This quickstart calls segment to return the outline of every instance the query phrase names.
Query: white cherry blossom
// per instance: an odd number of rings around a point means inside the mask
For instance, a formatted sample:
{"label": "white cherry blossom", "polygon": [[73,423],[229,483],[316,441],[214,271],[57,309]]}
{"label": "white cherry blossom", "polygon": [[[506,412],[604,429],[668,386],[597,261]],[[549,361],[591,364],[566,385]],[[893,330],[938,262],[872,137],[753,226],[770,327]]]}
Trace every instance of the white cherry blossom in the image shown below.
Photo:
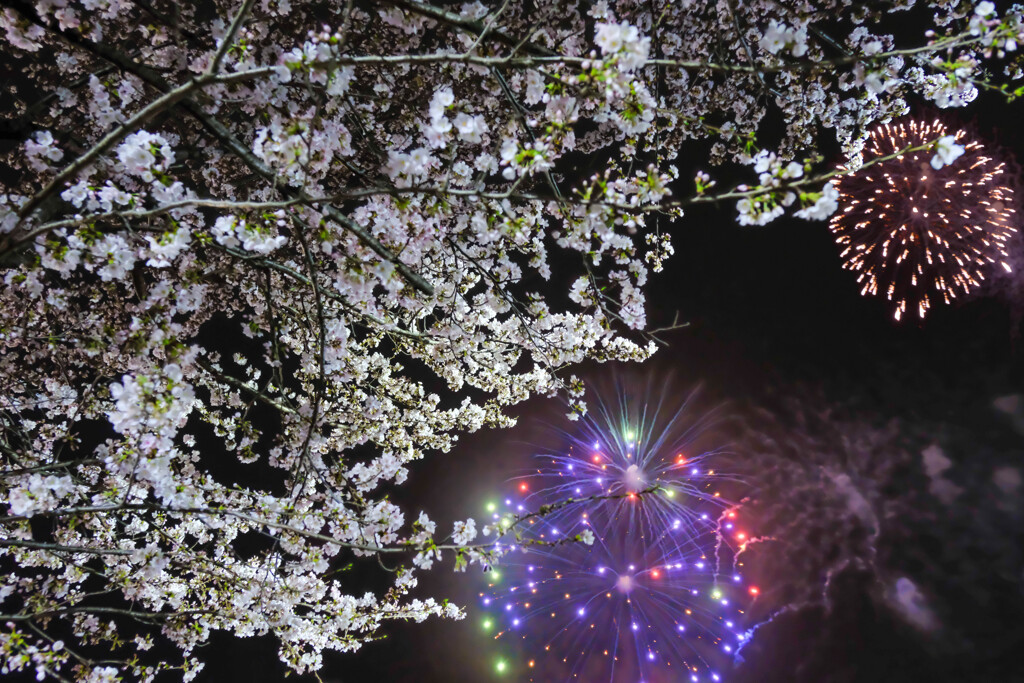
{"label": "white cherry blossom", "polygon": [[935,143],[935,153],[930,162],[931,166],[937,170],[952,163],[966,151],[963,146],[956,143],[955,136],[949,135],[941,138]]}

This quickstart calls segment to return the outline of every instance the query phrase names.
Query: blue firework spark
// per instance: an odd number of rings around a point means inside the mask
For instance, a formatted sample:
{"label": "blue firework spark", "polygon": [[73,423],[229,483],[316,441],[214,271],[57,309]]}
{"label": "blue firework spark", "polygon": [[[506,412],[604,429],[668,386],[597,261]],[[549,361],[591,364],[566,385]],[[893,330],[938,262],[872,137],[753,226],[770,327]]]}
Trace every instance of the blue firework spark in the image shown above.
{"label": "blue firework spark", "polygon": [[[480,594],[484,629],[516,652],[516,666],[502,658],[496,667],[503,674],[517,667],[532,681],[606,681],[612,682],[717,681],[744,637],[744,604],[758,589],[745,584],[733,560],[747,538],[739,522],[738,507],[728,502],[726,489],[737,479],[724,469],[728,462],[720,449],[703,450],[700,443],[712,418],[691,416],[691,396],[672,409],[666,391],[652,401],[649,391],[632,394],[619,390],[611,402],[598,401],[574,433],[564,434],[560,451],[539,454],[533,471],[513,481],[515,493],[491,510],[495,520],[541,510],[518,526],[520,550],[512,551],[488,577],[487,589]],[[592,546],[573,540],[592,532]]]}

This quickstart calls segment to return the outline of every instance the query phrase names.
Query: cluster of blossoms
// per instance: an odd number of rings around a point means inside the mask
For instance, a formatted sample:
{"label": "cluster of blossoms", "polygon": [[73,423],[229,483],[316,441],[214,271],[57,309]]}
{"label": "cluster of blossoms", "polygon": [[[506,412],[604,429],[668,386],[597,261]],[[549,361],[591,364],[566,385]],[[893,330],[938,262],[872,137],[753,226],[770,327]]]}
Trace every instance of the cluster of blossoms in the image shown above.
{"label": "cluster of blossoms", "polygon": [[[270,253],[287,242],[286,238],[280,235],[272,236],[269,228],[245,220],[227,216],[221,216],[215,222],[211,229],[210,233],[218,243],[230,248],[240,246],[243,250],[265,255]],[[275,216],[277,225],[284,225],[284,211],[278,211]]]}
{"label": "cluster of blossoms", "polygon": [[651,41],[650,37],[642,36],[636,26],[626,23],[605,23],[597,22],[595,30],[594,41],[600,49],[603,55],[614,58],[616,64],[623,72],[632,72],[644,66],[648,59]]}
{"label": "cluster of blossoms", "polygon": [[118,160],[123,164],[125,173],[139,177],[148,182],[152,182],[155,178],[155,173],[165,173],[174,161],[175,155],[169,143],[163,136],[142,130],[127,136],[124,141],[117,149]]}
{"label": "cluster of blossoms", "polygon": [[[739,220],[740,225],[765,225],[784,213],[784,207],[792,205],[796,198],[794,191],[784,190],[780,200],[778,190],[785,181],[802,177],[804,173],[804,165],[794,161],[786,163],[769,150],[763,150],[750,160],[755,172],[758,173],[759,187],[767,191],[762,194],[746,197],[738,202]],[[750,188],[741,185],[740,190],[745,191]]]}
{"label": "cluster of blossoms", "polygon": [[[780,106],[793,117],[789,129],[791,135],[809,115],[827,127],[835,127],[844,150],[856,168],[872,123],[884,122],[907,112],[906,96],[915,92],[942,108],[966,106],[978,96],[978,86],[993,87],[984,74],[987,58],[1003,59],[1016,50],[1018,40],[1024,37],[1021,6],[1014,5],[1003,17],[998,16],[993,2],[980,2],[973,6],[963,3],[942,3],[934,17],[937,26],[946,28],[943,36],[933,29],[924,32],[935,52],[917,53],[911,61],[895,47],[893,35],[873,35],[863,23],[863,9],[853,12],[857,25],[845,41],[850,53],[862,57],[845,73],[838,74],[833,95],[828,95],[830,75],[800,85],[789,72],[762,76],[765,88],[773,77],[779,87],[805,88],[806,99],[771,90]],[[762,175],[761,185],[751,190],[736,204],[741,225],[763,225],[782,215],[798,196],[802,207],[793,214],[801,218],[824,221],[837,207],[837,192],[827,184],[818,192],[775,192],[776,183],[765,183],[762,170],[754,169]],[[791,25],[772,19],[756,45],[767,53],[778,56],[805,57],[817,63],[826,60],[826,53],[821,48],[808,50],[807,28],[814,18],[805,15]],[[1015,61],[1004,66],[1005,76],[1018,80],[1022,75]],[[801,150],[784,145],[777,151],[787,160]],[[1002,89],[1017,97],[1024,92],[1020,87],[1011,90],[1003,85]],[[813,140],[804,128],[804,142]],[[952,161],[939,151],[944,164]],[[955,25],[961,26],[961,34],[950,29]],[[840,101],[842,92],[853,95]],[[823,110],[831,98],[831,111]],[[906,9],[895,3],[893,11]],[[782,101],[786,98],[793,101],[792,107]],[[798,107],[810,105],[803,113]]]}
{"label": "cluster of blossoms", "polygon": [[[936,29],[905,56],[892,36],[868,31],[883,11],[904,12],[905,1],[882,2],[870,10],[851,0],[809,4],[755,0],[719,13],[711,0],[677,3],[662,0],[436,5],[420,0],[185,3],[77,0],[14,3],[0,12],[3,58],[25,67],[4,102],[5,136],[21,139],[4,149],[0,215],[0,465],[5,505],[0,546],[7,571],[0,584],[0,667],[78,681],[149,679],[171,666],[190,679],[202,665],[197,648],[215,632],[275,637],[282,661],[297,673],[320,669],[324,652],[356,650],[390,620],[459,616],[457,606],[415,595],[418,574],[439,561],[486,565],[501,554],[509,527],[458,521],[445,539],[436,522],[392,502],[414,461],[451,450],[460,433],[513,425],[508,408],[533,396],[563,394],[577,416],[586,409],[572,367],[584,361],[641,361],[653,353],[643,290],[673,252],[659,216],[679,217],[687,203],[743,194],[742,220],[762,224],[793,206],[795,215],[822,220],[836,209],[835,190],[814,170],[818,141],[832,136],[850,157],[858,155],[870,124],[905,112],[910,93],[962,103],[985,72],[1020,76],[1009,56],[1022,38],[1021,10],[936,0],[919,9]],[[759,186],[730,190],[703,171],[694,196],[681,187],[675,161],[695,140],[710,146],[709,169],[728,159],[752,164]],[[370,592],[338,567],[387,557],[387,588]],[[769,113],[787,124],[779,139],[757,138]],[[156,640],[181,649],[181,662],[149,652]],[[948,164],[957,149],[939,140],[935,157]],[[541,289],[567,282],[568,298]]]}
{"label": "cluster of blossoms", "polygon": [[56,146],[52,134],[48,131],[37,131],[32,138],[25,143],[25,152],[29,166],[33,171],[44,172],[50,170],[50,162],[60,161],[63,157],[63,151]]}
{"label": "cluster of blossoms", "polygon": [[794,57],[803,57],[807,51],[807,26],[802,26],[798,29],[788,27],[775,20],[771,20],[762,37],[758,42],[758,46],[764,50],[774,55],[786,51]]}
{"label": "cluster of blossoms", "polygon": [[961,145],[957,144],[955,136],[951,135],[947,135],[938,139],[935,144],[935,154],[930,161],[930,165],[937,170],[944,166],[952,163],[958,158],[964,154],[965,148]]}

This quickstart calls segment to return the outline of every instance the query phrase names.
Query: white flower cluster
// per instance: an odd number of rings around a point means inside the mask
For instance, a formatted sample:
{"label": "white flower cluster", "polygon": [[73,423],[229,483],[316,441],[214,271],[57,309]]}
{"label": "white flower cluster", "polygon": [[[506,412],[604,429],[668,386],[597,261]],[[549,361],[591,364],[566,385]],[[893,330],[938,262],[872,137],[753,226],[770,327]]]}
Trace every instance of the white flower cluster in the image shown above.
{"label": "white flower cluster", "polygon": [[474,519],[469,519],[465,521],[456,521],[452,537],[453,542],[459,546],[465,546],[474,540],[477,535],[476,524]]}
{"label": "white flower cluster", "polygon": [[803,165],[794,161],[786,163],[777,157],[775,153],[768,150],[762,150],[752,160],[754,171],[759,174],[759,183],[765,187],[776,187],[783,181],[803,177]]}
{"label": "white flower cluster", "polygon": [[185,381],[180,367],[174,363],[163,366],[161,374],[155,376],[139,375],[124,375],[121,381],[112,383],[109,388],[111,397],[115,402],[115,406],[107,415],[115,432],[143,437],[139,445],[145,453],[169,449],[172,440],[192,409],[195,397],[191,385]]}
{"label": "white flower cluster", "polygon": [[833,182],[828,182],[823,188],[821,193],[812,204],[794,213],[796,217],[808,220],[827,220],[837,210],[838,206],[839,193]]}
{"label": "white flower cluster", "polygon": [[101,211],[107,213],[114,211],[116,207],[126,207],[134,201],[133,195],[118,187],[108,180],[100,187],[91,187],[86,180],[80,180],[62,193],[61,197],[79,209],[85,209],[91,212]]}
{"label": "white flower cluster", "polygon": [[50,131],[37,131],[25,144],[25,151],[29,167],[33,170],[39,172],[49,171],[50,167],[49,162],[55,162],[63,159],[63,151],[55,145],[55,141]]}
{"label": "white flower cluster", "polygon": [[408,187],[424,180],[432,169],[437,167],[437,160],[433,157],[428,149],[422,148],[416,148],[407,153],[394,151],[390,151],[388,162],[382,169],[387,175],[399,187]]}
{"label": "white flower cluster", "polygon": [[321,122],[317,125],[301,118],[290,120],[275,117],[270,125],[258,128],[252,147],[254,153],[269,165],[279,171],[293,186],[308,186],[320,180],[328,171],[336,158],[350,156],[353,152],[351,145],[351,135],[343,122]]}
{"label": "white flower cluster", "polygon": [[[995,3],[988,0],[982,0],[975,6],[974,11],[969,20],[969,32],[974,36],[980,36],[989,33],[994,25],[998,23],[995,19],[996,10]],[[1014,49],[1016,45],[1006,45],[1008,50]]]}
{"label": "white flower cluster", "polygon": [[545,143],[538,140],[521,147],[519,143],[513,140],[505,140],[499,150],[500,164],[503,168],[502,175],[506,180],[512,180],[521,175],[529,175],[546,172],[553,167],[550,147]]}
{"label": "white flower cluster", "polygon": [[937,170],[951,163],[965,153],[965,148],[961,145],[957,144],[955,136],[948,135],[939,139],[935,144],[935,154],[930,161],[930,165]]}
{"label": "white flower cluster", "polygon": [[807,27],[802,25],[799,29],[787,26],[786,24],[772,19],[758,43],[761,48],[774,55],[784,50],[788,51],[793,57],[803,57],[807,51]]}
{"label": "white flower cluster", "polygon": [[[257,224],[235,216],[221,216],[216,219],[211,233],[216,241],[226,247],[233,248],[241,247],[245,251],[266,255],[279,248],[287,242],[286,236],[272,234],[272,230],[264,224]],[[278,217],[276,224],[283,225],[283,217]]]}
{"label": "white flower cluster", "polygon": [[95,271],[101,278],[105,282],[124,279],[133,268],[135,264],[135,251],[123,236],[115,234],[106,234],[87,245],[78,242],[76,238],[69,239],[69,244],[72,249],[79,248],[88,251],[89,257],[85,262],[86,269]]}
{"label": "white flower cluster", "polygon": [[55,508],[63,497],[75,490],[74,484],[70,477],[66,476],[31,474],[10,489],[8,496],[10,514],[32,516],[34,513]]}
{"label": "white flower cluster", "polygon": [[146,182],[152,182],[155,178],[154,173],[166,173],[175,160],[175,154],[168,141],[162,135],[141,130],[127,136],[124,141],[117,149],[117,156],[127,173],[137,176]]}
{"label": "white flower cluster", "polygon": [[783,205],[777,202],[769,195],[756,195],[758,196],[745,197],[737,202],[738,218],[739,225],[746,225],[763,226],[782,215],[785,211]]}
{"label": "white flower cluster", "polygon": [[471,115],[464,113],[459,113],[454,120],[454,128],[461,140],[471,143],[481,143],[483,134],[488,130],[483,115]]}
{"label": "white flower cluster", "polygon": [[20,16],[12,8],[4,8],[0,15],[0,28],[3,28],[6,34],[6,40],[15,48],[30,52],[38,51],[41,47],[40,40],[45,34],[44,28],[36,24],[24,22]]}
{"label": "white flower cluster", "polygon": [[795,161],[785,162],[777,157],[775,153],[768,150],[762,150],[756,156],[749,160],[759,178],[759,193],[745,197],[737,202],[739,225],[765,225],[784,213],[784,207],[791,205],[796,198],[796,193],[786,190],[780,198],[776,198],[776,193],[771,190],[781,186],[784,182],[802,177],[804,173],[803,165]]}
{"label": "white flower cluster", "polygon": [[454,130],[460,141],[472,144],[482,143],[488,130],[486,119],[482,114],[473,114],[461,111],[456,113],[453,121],[447,115],[454,105],[455,100],[451,87],[442,87],[435,91],[431,99],[428,111],[429,120],[421,126],[424,138],[431,149],[442,148],[447,144]]}
{"label": "white flower cluster", "polygon": [[0,194],[0,234],[11,233],[19,222],[18,210],[28,198],[15,194]]}
{"label": "white flower cluster", "polygon": [[[958,108],[963,107],[976,99],[979,91],[970,78],[973,71],[973,66],[968,64],[957,67],[947,72],[930,75],[924,79],[924,85],[923,94],[941,108]],[[939,59],[934,65],[941,66],[945,62]]]}
{"label": "white flower cluster", "polygon": [[330,79],[334,83],[330,94],[337,96],[344,95],[351,79],[351,69],[347,69],[337,80],[331,78],[333,71],[331,64],[338,53],[336,46],[342,35],[325,31],[313,35],[302,46],[293,48],[281,57],[282,67],[276,71],[283,82],[291,82],[294,72],[300,72],[307,76],[309,82],[326,87]]}
{"label": "white flower cluster", "polygon": [[641,35],[637,27],[627,23],[600,23],[596,24],[595,42],[605,56],[615,56],[617,65],[622,72],[632,72],[641,68],[647,63],[650,47],[650,38]]}
{"label": "white flower cluster", "polygon": [[178,225],[164,232],[158,237],[147,235],[146,239],[149,244],[145,254],[147,259],[146,265],[161,268],[169,267],[176,258],[190,245],[192,240],[190,231],[185,225]]}
{"label": "white flower cluster", "polygon": [[430,147],[436,149],[444,146],[452,129],[452,124],[446,115],[448,110],[454,103],[454,96],[450,87],[443,87],[434,92],[430,102],[429,111],[429,122],[423,129],[424,135]]}

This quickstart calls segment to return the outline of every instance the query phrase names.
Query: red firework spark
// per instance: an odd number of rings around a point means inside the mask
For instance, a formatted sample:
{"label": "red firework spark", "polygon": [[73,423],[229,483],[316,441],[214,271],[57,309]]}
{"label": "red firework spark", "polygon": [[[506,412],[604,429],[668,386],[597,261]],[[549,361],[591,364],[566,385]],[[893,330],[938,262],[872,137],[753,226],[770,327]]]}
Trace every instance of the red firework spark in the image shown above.
{"label": "red firework spark", "polygon": [[[935,151],[927,149],[909,152],[839,177],[835,182],[840,194],[841,210],[832,217],[829,227],[842,251],[843,267],[857,273],[863,295],[883,295],[894,304],[894,318],[899,321],[909,308],[916,308],[922,319],[935,301],[950,301],[978,287],[985,278],[985,273],[997,264],[1009,272],[1007,245],[1015,229],[1014,191],[1008,184],[1009,174],[1005,164],[962,129],[954,134],[956,143],[964,147],[964,154],[952,163],[935,170],[930,163]],[[922,122],[913,120],[907,123],[885,124],[870,133],[869,159],[890,155],[912,146],[920,146],[951,134],[941,121]]]}

